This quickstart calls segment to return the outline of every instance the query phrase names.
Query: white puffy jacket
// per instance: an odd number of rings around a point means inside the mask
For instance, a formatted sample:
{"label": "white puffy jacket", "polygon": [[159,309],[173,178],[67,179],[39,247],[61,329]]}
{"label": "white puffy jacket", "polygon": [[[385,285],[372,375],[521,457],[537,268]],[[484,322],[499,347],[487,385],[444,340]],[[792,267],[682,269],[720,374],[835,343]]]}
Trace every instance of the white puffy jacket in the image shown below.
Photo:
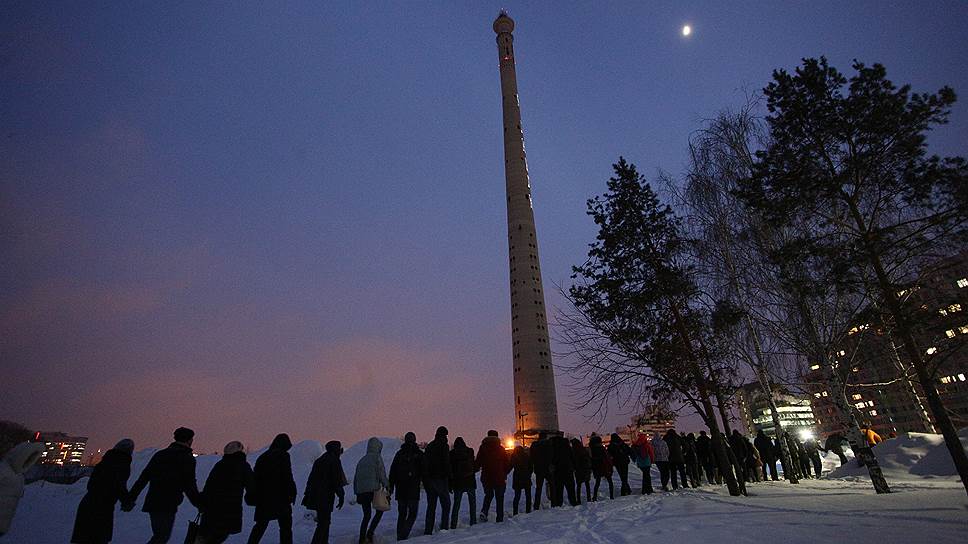
{"label": "white puffy jacket", "polygon": [[10,528],[16,509],[24,490],[24,472],[36,463],[40,458],[44,450],[44,445],[40,443],[29,443],[25,442],[16,446],[7,453],[0,462],[0,535],[5,534]]}
{"label": "white puffy jacket", "polygon": [[651,442],[654,452],[656,462],[668,462],[670,457],[669,447],[663,438],[659,437],[654,437]]}

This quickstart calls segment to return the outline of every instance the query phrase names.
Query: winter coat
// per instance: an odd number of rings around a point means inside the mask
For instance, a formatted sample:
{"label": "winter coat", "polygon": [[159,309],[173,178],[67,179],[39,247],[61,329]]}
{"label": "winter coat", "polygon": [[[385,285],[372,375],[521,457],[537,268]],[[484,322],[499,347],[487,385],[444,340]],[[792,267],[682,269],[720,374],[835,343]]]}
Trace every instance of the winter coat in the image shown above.
{"label": "winter coat", "polygon": [[551,472],[553,476],[561,476],[565,478],[574,476],[575,461],[573,457],[573,451],[569,441],[562,436],[555,436],[550,439],[552,456]]}
{"label": "winter coat", "polygon": [[18,504],[23,494],[25,484],[23,474],[40,459],[44,451],[44,445],[39,443],[29,443],[25,442],[13,447],[0,461],[0,536],[8,531],[10,527]]}
{"label": "winter coat", "polygon": [[511,456],[511,464],[513,471],[512,487],[514,490],[525,489],[530,489],[532,482],[533,464],[531,460],[530,452],[524,446],[517,446]]}
{"label": "winter coat", "polygon": [[862,429],[862,433],[866,440],[868,446],[872,447],[881,442],[882,442],[882,438],[871,428]]}
{"label": "winter coat", "polygon": [[125,500],[128,495],[127,484],[130,474],[131,454],[126,451],[111,449],[106,452],[101,460],[95,467],[87,483],[87,492],[79,504],[72,535],[71,542],[81,544],[110,542],[113,537],[113,522],[115,507],[118,501]]}
{"label": "winter coat", "polygon": [[698,460],[700,464],[707,465],[713,462],[711,439],[708,435],[700,434],[696,439],[696,451]]}
{"label": "winter coat", "polygon": [[625,468],[630,464],[631,458],[631,451],[629,447],[618,435],[613,433],[609,444],[607,450],[612,459],[615,466],[620,468]]}
{"label": "winter coat", "polygon": [[498,488],[506,486],[507,476],[511,469],[510,461],[499,437],[493,436],[487,436],[482,441],[476,457],[476,466],[480,468],[481,472],[480,480],[485,488]]}
{"label": "winter coat", "polygon": [[334,497],[344,498],[345,493],[343,488],[347,485],[347,481],[340,457],[341,453],[341,444],[335,440],[326,444],[326,450],[314,463],[306,483],[302,505],[311,510],[332,512]]}
{"label": "winter coat", "polygon": [[670,429],[665,435],[664,440],[668,446],[669,450],[669,462],[675,464],[684,464],[685,460],[683,452],[681,437],[674,430]]}
{"label": "winter coat", "polygon": [[423,453],[415,442],[404,442],[393,458],[388,476],[389,488],[393,489],[398,501],[419,500],[420,490],[420,484],[422,480],[423,460]]}
{"label": "winter coat", "polygon": [[541,477],[546,476],[552,463],[552,456],[550,440],[546,438],[533,442],[530,448],[530,453],[535,475]]}
{"label": "winter coat", "polygon": [[744,463],[749,453],[743,436],[738,431],[734,431],[728,439],[729,445],[736,459],[740,463]]}
{"label": "winter coat", "polygon": [[592,436],[589,441],[589,449],[593,473],[596,478],[610,478],[613,473],[613,462],[602,442],[601,437],[597,436]]}
{"label": "winter coat", "polygon": [[760,453],[761,459],[766,463],[775,463],[776,458],[774,454],[774,446],[771,440],[763,431],[759,431],[754,439],[753,444]]}
{"label": "winter coat", "polygon": [[443,480],[448,483],[452,476],[449,449],[446,435],[437,435],[435,439],[428,444],[424,452],[424,467],[423,476],[425,480]]}
{"label": "winter coat", "polygon": [[374,492],[378,490],[382,487],[387,487],[389,483],[381,453],[383,446],[381,441],[377,437],[373,437],[368,440],[366,453],[357,464],[353,481],[354,492],[358,495]]}
{"label": "winter coat", "polygon": [[843,449],[843,443],[845,439],[840,433],[834,433],[827,437],[825,442],[824,449],[835,453],[842,454],[844,450]]}
{"label": "winter coat", "polygon": [[453,449],[449,453],[451,468],[451,489],[455,491],[475,491],[477,486],[475,479],[475,475],[478,470],[475,460],[474,450],[468,447],[462,438],[458,437],[455,441]]}
{"label": "winter coat", "polygon": [[686,465],[694,465],[698,463],[698,456],[696,452],[695,437],[692,433],[688,434],[679,434],[681,441],[684,460]]}
{"label": "winter coat", "polygon": [[277,519],[282,515],[291,513],[291,505],[295,503],[297,491],[292,472],[291,460],[288,451],[292,445],[287,435],[281,434],[274,439],[268,450],[259,456],[254,467],[254,496],[255,514],[255,521],[265,521]]}
{"label": "winter coat", "polygon": [[645,434],[640,434],[631,447],[636,464],[640,469],[647,470],[655,462],[656,458],[655,452],[649,439]]}
{"label": "winter coat", "polygon": [[202,492],[204,507],[201,519],[201,531],[206,534],[236,534],[241,532],[243,517],[243,492],[250,488],[254,479],[254,473],[247,460],[244,452],[240,451],[223,456],[213,467],[207,479]]}
{"label": "winter coat", "polygon": [[663,438],[656,436],[651,440],[651,444],[654,454],[654,460],[656,463],[661,462],[668,462],[670,459],[670,452],[668,444]]}
{"label": "winter coat", "polygon": [[573,453],[575,476],[576,482],[580,483],[590,481],[592,470],[592,461],[588,449],[584,447],[578,439],[574,439],[571,441]]}
{"label": "winter coat", "polygon": [[132,487],[129,495],[132,501],[138,497],[145,486],[149,486],[142,510],[146,512],[176,512],[186,495],[193,506],[200,507],[201,501],[196,479],[196,462],[190,447],[175,441],[168,447],[155,453],[149,461]]}
{"label": "winter coat", "polygon": [[803,446],[806,454],[811,457],[818,453],[819,449],[816,440],[811,438],[804,442]]}

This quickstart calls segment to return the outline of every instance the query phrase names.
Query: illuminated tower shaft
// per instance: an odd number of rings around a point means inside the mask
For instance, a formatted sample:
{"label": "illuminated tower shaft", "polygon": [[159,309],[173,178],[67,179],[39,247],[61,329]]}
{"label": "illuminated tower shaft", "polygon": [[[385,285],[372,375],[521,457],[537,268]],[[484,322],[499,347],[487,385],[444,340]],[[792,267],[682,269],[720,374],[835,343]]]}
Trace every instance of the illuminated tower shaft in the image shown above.
{"label": "illuminated tower shaft", "polygon": [[516,436],[529,443],[540,431],[558,432],[558,420],[555,383],[551,356],[534,218],[519,106],[512,35],[515,22],[502,11],[492,26],[497,35],[502,95],[510,277],[512,343],[516,421]]}

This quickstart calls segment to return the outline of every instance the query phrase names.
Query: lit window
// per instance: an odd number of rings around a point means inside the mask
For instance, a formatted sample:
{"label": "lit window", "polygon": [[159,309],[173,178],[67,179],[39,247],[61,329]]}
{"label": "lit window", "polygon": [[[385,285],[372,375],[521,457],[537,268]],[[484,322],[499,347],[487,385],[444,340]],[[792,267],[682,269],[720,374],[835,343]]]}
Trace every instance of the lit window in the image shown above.
{"label": "lit window", "polygon": [[958,332],[962,334],[968,334],[968,325],[966,325],[958,327]]}
{"label": "lit window", "polygon": [[810,366],[810,370],[817,370],[821,367],[820,366],[819,364],[815,364]]}
{"label": "lit window", "polygon": [[855,408],[860,409],[862,409],[866,407],[865,403],[863,402],[858,402],[860,403],[855,403]]}
{"label": "lit window", "polygon": [[966,377],[965,374],[961,373],[963,374],[958,374],[958,380],[963,382],[966,381]]}
{"label": "lit window", "polygon": [[951,381],[950,377],[946,376],[940,379],[940,382],[943,384],[947,384],[951,382]]}
{"label": "lit window", "polygon": [[947,308],[949,313],[952,313],[957,312],[962,310],[960,303],[956,303],[951,305]]}
{"label": "lit window", "polygon": [[948,313],[945,309],[939,309],[938,313],[942,316],[947,316],[947,312]]}
{"label": "lit window", "polygon": [[845,356],[846,351],[842,350],[838,352],[838,355],[841,356]]}
{"label": "lit window", "polygon": [[860,400],[862,399],[862,395],[860,394],[853,394],[852,396],[853,400]]}
{"label": "lit window", "polygon": [[873,416],[877,416],[877,410],[870,410],[870,415]]}
{"label": "lit window", "polygon": [[945,333],[948,338],[952,338],[955,337],[955,333],[954,330],[946,330]]}
{"label": "lit window", "polygon": [[957,281],[957,285],[959,288],[963,288],[968,287],[968,278],[963,278],[958,280]]}
{"label": "lit window", "polygon": [[827,397],[828,396],[828,392],[827,391],[823,391],[822,394],[823,397]]}
{"label": "lit window", "polygon": [[936,354],[937,348],[936,347],[931,347],[926,350],[926,354],[931,355],[933,355],[935,352]]}
{"label": "lit window", "polygon": [[816,398],[820,398],[821,397],[821,393],[815,393],[814,395]]}

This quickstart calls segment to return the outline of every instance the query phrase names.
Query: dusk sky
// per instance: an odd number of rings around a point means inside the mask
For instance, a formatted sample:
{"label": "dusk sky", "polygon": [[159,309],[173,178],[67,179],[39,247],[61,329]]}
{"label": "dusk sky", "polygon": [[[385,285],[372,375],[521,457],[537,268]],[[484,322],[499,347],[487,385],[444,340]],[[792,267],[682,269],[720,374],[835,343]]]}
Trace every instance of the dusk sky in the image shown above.
{"label": "dusk sky", "polygon": [[[424,441],[442,423],[474,445],[489,427],[510,434],[514,425],[500,87],[493,21],[502,6],[514,17],[518,81],[548,308],[561,305],[553,284],[567,284],[572,266],[582,262],[595,232],[584,202],[602,191],[620,154],[651,176],[659,169],[681,174],[690,133],[723,108],[740,106],[780,68],[794,69],[802,57],[823,55],[848,74],[851,59],[886,64],[890,79],[932,92],[947,84],[968,101],[968,2],[502,2],[490,2],[112,3],[4,2],[0,14],[0,416],[35,428],[89,436],[95,448],[129,436],[141,447],[166,445],[177,425],[195,428],[197,450],[214,451],[235,438],[257,449],[281,431],[302,439],[356,441],[371,435],[398,436],[411,429]],[[968,102],[957,103],[950,124],[931,135],[933,153],[968,155]],[[629,416],[617,412],[602,426],[569,408],[568,379],[558,374],[561,426],[571,434],[611,429]]]}

